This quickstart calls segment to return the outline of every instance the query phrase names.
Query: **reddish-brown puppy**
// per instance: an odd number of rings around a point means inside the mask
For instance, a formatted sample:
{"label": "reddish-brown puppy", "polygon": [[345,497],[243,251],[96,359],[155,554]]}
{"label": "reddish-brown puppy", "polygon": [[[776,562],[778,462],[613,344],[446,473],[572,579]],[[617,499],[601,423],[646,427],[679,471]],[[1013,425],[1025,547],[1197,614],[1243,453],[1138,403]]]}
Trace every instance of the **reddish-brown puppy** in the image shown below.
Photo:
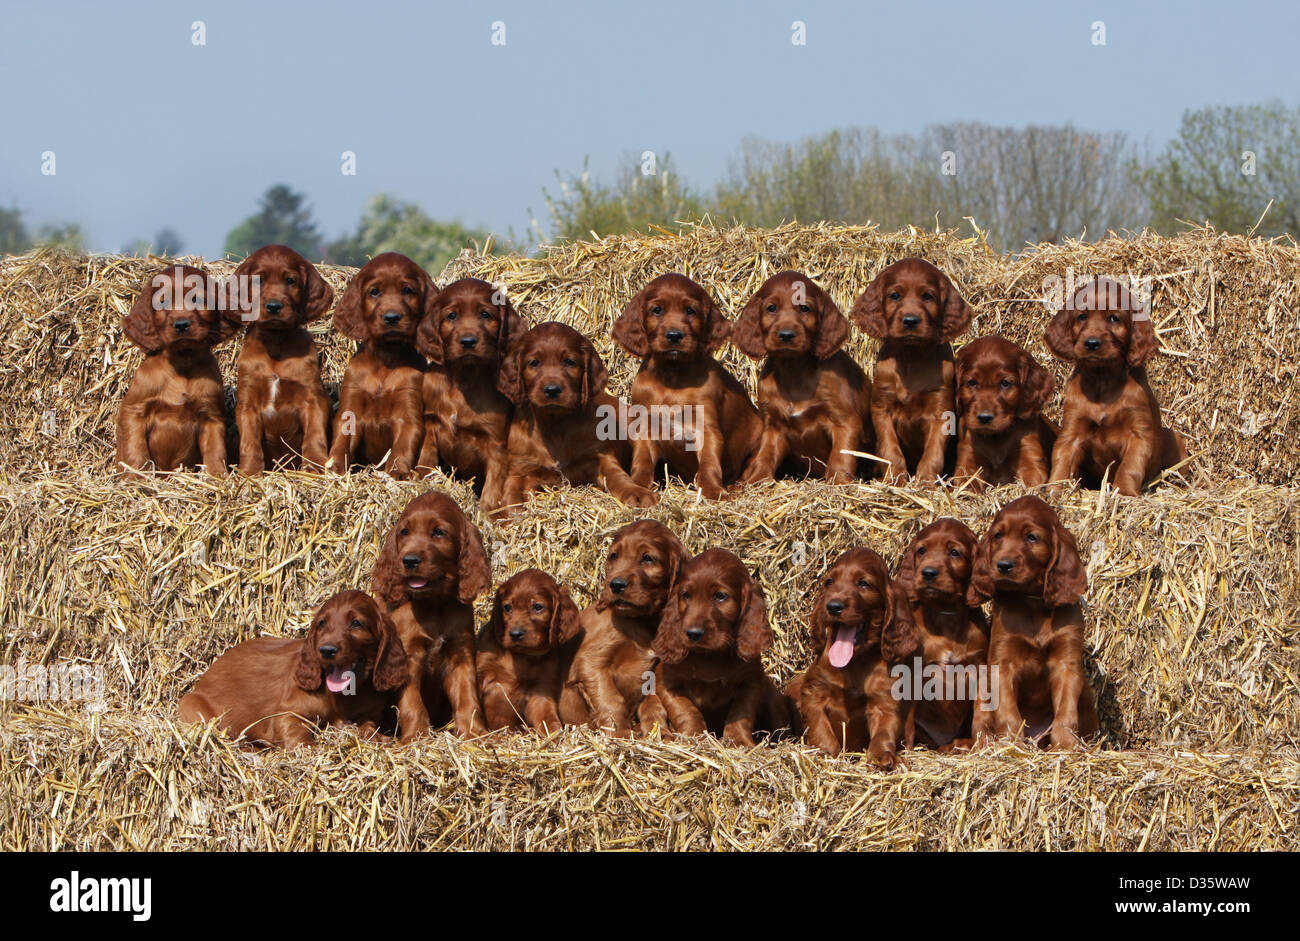
{"label": "reddish-brown puppy", "polygon": [[771,731],[789,725],[783,699],[762,667],[760,654],[773,642],[762,589],[737,557],[724,549],[709,549],[685,563],[664,607],[652,648],[661,657],[655,671],[655,692],[671,730],[683,735],[718,734],[730,745],[753,746],[755,731]]}
{"label": "reddish-brown puppy", "polygon": [[561,717],[567,724],[588,724],[622,737],[630,736],[638,709],[651,689],[656,655],[652,647],[665,603],[688,556],[675,535],[661,523],[642,519],[617,531],[606,556],[602,589],[596,601],[581,612],[581,641],[570,670],[561,704]]}
{"label": "reddish-brown puppy", "polygon": [[614,434],[606,435],[599,429],[613,424],[604,417],[617,414],[618,400],[604,392],[608,372],[589,340],[576,330],[558,322],[546,322],[527,331],[506,355],[498,380],[498,388],[515,406],[508,437],[508,462],[502,502],[507,511],[520,507],[531,493],[544,487],[596,485],[630,506],[648,506],[658,499],[652,490],[634,483],[625,468],[629,447]]}
{"label": "reddish-brown puppy", "polygon": [[739,480],[760,439],[763,423],[744,388],[711,355],[727,341],[731,327],[706,289],[681,274],[665,274],[654,279],[633,298],[614,325],[612,338],[643,362],[630,390],[631,405],[643,415],[679,417],[681,422],[659,421],[659,435],[639,434],[633,442],[632,478],[640,487],[652,487],[660,462],[688,482],[693,480],[707,499],[724,498],[727,486]]}
{"label": "reddish-brown puppy", "polygon": [[978,477],[977,490],[982,484],[999,485],[1020,480],[1030,487],[1048,482],[1051,450],[1056,436],[1055,427],[1040,414],[1054,388],[1054,378],[1028,351],[998,336],[984,336],[963,347],[955,361],[959,427],[957,462],[954,476],[958,479]]}
{"label": "reddish-brown puppy", "polygon": [[492,511],[500,507],[506,471],[508,431],[514,405],[497,387],[497,378],[510,345],[526,330],[523,322],[504,294],[498,294],[490,283],[474,278],[463,278],[448,285],[434,296],[417,334],[417,348],[430,362],[423,381],[424,438],[418,465],[424,469],[443,468],[459,479],[473,479],[485,510]]}
{"label": "reddish-brown puppy", "polygon": [[305,325],[326,316],[335,294],[313,265],[288,246],[270,245],[253,252],[235,271],[233,285],[239,301],[229,314],[239,326],[249,327],[238,359],[236,422],[239,433],[239,469],[242,474],[255,475],[270,467],[301,467],[306,470],[322,468],[327,460],[331,402],[321,380],[318,348]]}
{"label": "reddish-brown puppy", "polygon": [[373,592],[392,617],[409,659],[409,679],[398,706],[402,740],[407,743],[427,733],[431,722],[440,726],[453,719],[458,735],[478,735],[486,731],[478,692],[472,602],[490,583],[490,569],[478,529],[451,498],[439,492],[427,492],[410,501],[390,531],[372,573]]}
{"label": "reddish-brown puppy", "polygon": [[190,266],[174,266],[151,275],[122,323],[123,332],[147,354],[137,370],[117,414],[117,469],[170,471],[202,464],[211,474],[222,475],[227,469],[225,400],[220,369],[211,348],[234,334],[235,328],[220,315],[211,299],[206,273]]}
{"label": "reddish-brown puppy", "polygon": [[860,459],[844,451],[870,451],[875,445],[870,413],[871,384],[858,364],[840,348],[849,336],[849,323],[828,295],[803,274],[785,270],[769,278],[750,299],[732,329],[731,340],[744,354],[765,359],[758,385],[758,408],[763,421],[761,440],[742,478],[747,483],[773,478],[780,470],[802,476],[817,475],[831,482],[846,482],[866,472]]}
{"label": "reddish-brown puppy", "polygon": [[417,462],[424,432],[423,388],[425,361],[415,347],[415,338],[427,308],[438,292],[428,274],[409,258],[393,251],[376,256],[353,276],[337,306],[333,323],[342,334],[362,343],[348,364],[340,390],[334,440],[330,453],[331,467],[344,474],[354,465],[376,464],[386,459],[386,468],[392,477],[406,480]]}
{"label": "reddish-brown puppy", "polygon": [[979,546],[968,592],[968,603],[974,606],[993,600],[993,616],[987,661],[997,676],[995,730],[998,735],[1024,737],[1035,743],[1049,735],[1052,748],[1072,747],[1099,730],[1093,692],[1084,673],[1083,654],[1084,620],[1080,600],[1088,585],[1073,535],[1062,525],[1052,508],[1035,496],[1027,495],[1008,504],[998,513]]}
{"label": "reddish-brown puppy", "polygon": [[1182,439],[1162,425],[1159,406],[1147,378],[1145,364],[1158,347],[1152,323],[1141,302],[1120,283],[1100,277],[1081,286],[1053,318],[1044,334],[1048,346],[1056,356],[1076,366],[1065,388],[1062,427],[1052,452],[1051,481],[1060,481],[1082,476],[1087,484],[1096,488],[1109,467],[1116,490],[1132,497],[1163,470],[1187,458]]}
{"label": "reddish-brown puppy", "polygon": [[816,659],[806,672],[792,680],[785,692],[798,703],[807,741],[831,755],[865,749],[871,762],[886,768],[894,767],[899,744],[903,741],[912,702],[894,695],[895,679],[890,676],[890,666],[908,660],[918,647],[918,635],[905,594],[890,577],[883,559],[872,550],[857,548],[845,551],[823,577],[811,616],[811,643]]}
{"label": "reddish-brown puppy", "polygon": [[575,641],[579,628],[579,612],[568,591],[547,574],[534,568],[515,574],[497,589],[490,622],[478,637],[477,663],[479,687],[489,730],[525,727],[547,734],[561,728],[559,701],[576,646]]}
{"label": "reddish-brown puppy", "polygon": [[941,517],[922,529],[904,551],[896,580],[908,601],[912,619],[918,631],[922,668],[941,670],[936,697],[924,696],[916,702],[905,738],[909,748],[916,741],[934,750],[955,744],[963,746],[988,737],[993,727],[992,702],[980,701],[980,671],[987,671],[988,622],[980,608],[967,606],[966,598],[977,547],[976,535],[959,520]]}
{"label": "reddish-brown puppy", "polygon": [[180,702],[180,717],[188,723],[218,718],[225,732],[255,742],[288,747],[312,743],[319,728],[357,724],[359,734],[367,736],[395,728],[397,698],[407,679],[407,659],[393,623],[370,596],[360,591],[341,591],[330,598],[316,611],[305,639],[258,637],[226,650]]}
{"label": "reddish-brown puppy", "polygon": [[950,341],[966,330],[972,311],[946,275],[933,265],[916,257],[896,262],[882,271],[856,302],[850,314],[861,329],[881,342],[873,378],[871,411],[879,456],[891,463],[885,478],[900,482],[907,480],[909,473],[928,483],[945,474],[950,443],[956,432],[953,355]]}

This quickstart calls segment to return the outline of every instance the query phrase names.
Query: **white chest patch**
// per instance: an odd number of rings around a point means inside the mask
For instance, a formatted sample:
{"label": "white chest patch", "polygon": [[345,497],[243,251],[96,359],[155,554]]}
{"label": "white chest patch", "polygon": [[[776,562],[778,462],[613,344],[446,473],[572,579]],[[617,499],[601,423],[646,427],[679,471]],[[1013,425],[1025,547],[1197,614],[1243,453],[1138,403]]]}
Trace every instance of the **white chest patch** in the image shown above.
{"label": "white chest patch", "polygon": [[272,374],[270,386],[270,392],[267,404],[264,409],[263,414],[269,418],[275,414],[278,395],[278,389],[280,382],[280,377],[276,374]]}

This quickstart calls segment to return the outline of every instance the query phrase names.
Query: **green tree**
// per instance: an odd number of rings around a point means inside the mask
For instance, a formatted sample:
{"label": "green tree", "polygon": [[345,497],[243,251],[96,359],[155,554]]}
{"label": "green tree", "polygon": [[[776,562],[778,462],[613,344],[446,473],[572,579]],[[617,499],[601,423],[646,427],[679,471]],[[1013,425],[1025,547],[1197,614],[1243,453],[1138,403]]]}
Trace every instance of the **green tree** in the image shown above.
{"label": "green tree", "polygon": [[1300,108],[1289,108],[1278,102],[1241,106],[1210,107],[1184,112],[1179,131],[1146,171],[1136,167],[1133,175],[1148,187],[1154,225],[1164,231],[1176,231],[1181,221],[1200,223],[1208,221],[1220,230],[1241,233],[1250,231],[1259,223],[1258,234],[1269,237],[1285,233],[1300,234]]}
{"label": "green tree", "polygon": [[86,249],[86,240],[79,224],[75,223],[53,223],[43,225],[39,228],[36,240],[37,244],[57,247],[73,253],[84,253]]}
{"label": "green tree", "polygon": [[164,227],[157,232],[152,240],[136,239],[128,243],[122,250],[122,254],[138,257],[144,257],[151,254],[165,256],[175,256],[181,254],[185,245],[180,237],[171,227]]}
{"label": "green tree", "polygon": [[11,254],[19,254],[31,247],[31,242],[22,218],[21,210],[14,208],[12,209],[0,209],[0,253]]}
{"label": "green tree", "polygon": [[651,225],[670,229],[675,223],[696,220],[704,215],[704,207],[701,200],[672,168],[670,155],[666,154],[651,167],[650,162],[627,158],[615,184],[608,185],[592,179],[586,159],[581,174],[564,177],[556,170],[559,192],[555,195],[544,189],[543,193],[551,218],[550,238],[558,240],[577,240],[618,234],[645,233]]}
{"label": "green tree", "polygon": [[227,236],[224,247],[226,256],[242,258],[266,244],[283,244],[289,246],[310,260],[321,259],[321,238],[304,194],[295,192],[284,184],[276,184],[268,189],[261,199],[258,212],[239,223]]}
{"label": "green tree", "polygon": [[369,258],[386,251],[395,251],[406,255],[436,276],[444,269],[448,262],[463,250],[476,244],[481,248],[487,245],[490,233],[464,226],[457,222],[448,222],[432,219],[417,205],[386,194],[377,194],[368,201],[355,232],[330,243],[325,249],[325,259],[331,263],[355,266],[364,265]]}

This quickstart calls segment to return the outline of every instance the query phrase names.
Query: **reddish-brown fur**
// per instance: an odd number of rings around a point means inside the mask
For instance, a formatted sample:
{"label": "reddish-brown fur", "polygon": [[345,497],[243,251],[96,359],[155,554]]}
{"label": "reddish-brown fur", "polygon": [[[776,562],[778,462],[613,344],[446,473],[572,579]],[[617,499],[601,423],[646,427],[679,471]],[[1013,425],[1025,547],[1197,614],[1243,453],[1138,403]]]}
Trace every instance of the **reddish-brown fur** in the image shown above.
{"label": "reddish-brown fur", "polygon": [[409,679],[398,706],[402,740],[406,743],[427,733],[431,722],[440,726],[453,719],[458,735],[477,735],[485,732],[476,676],[473,601],[490,584],[490,568],[478,529],[449,496],[431,490],[415,498],[407,505],[387,536],[372,575],[374,593],[394,621],[409,659]]}
{"label": "reddish-brown fur", "polygon": [[300,467],[310,470],[322,468],[328,457],[331,403],[321,380],[318,348],[305,326],[325,316],[334,301],[334,293],[312,264],[287,246],[271,244],[251,254],[236,270],[235,279],[257,279],[257,289],[248,294],[254,306],[234,309],[230,315],[238,325],[248,327],[238,362],[236,421],[239,433],[239,469],[242,474],[255,475],[270,467]]}
{"label": "reddish-brown fur", "polygon": [[545,572],[528,568],[505,581],[496,591],[490,623],[479,633],[477,660],[478,682],[488,728],[493,730],[525,726],[547,734],[561,728],[559,701],[572,658],[579,629],[579,612],[568,591]]}
{"label": "reddish-brown fur", "polygon": [[854,304],[850,314],[861,329],[881,342],[874,371],[871,410],[878,456],[891,463],[884,477],[897,482],[907,481],[909,472],[923,482],[933,482],[945,473],[956,428],[953,355],[950,341],[966,330],[971,316],[970,308],[945,274],[925,260],[909,257],[884,269]]}
{"label": "reddish-brown fur", "polygon": [[427,273],[409,258],[393,251],[374,256],[350,281],[334,313],[334,325],[342,334],[361,343],[348,365],[340,389],[334,439],[330,454],[332,468],[344,474],[354,465],[378,464],[387,455],[385,466],[391,476],[402,480],[410,477],[417,462],[424,433],[423,392],[425,361],[415,347],[416,333],[438,290]]}
{"label": "reddish-brown fur", "polygon": [[966,600],[978,540],[968,527],[953,518],[940,518],[923,528],[904,551],[895,581],[906,597],[920,640],[919,655],[924,666],[936,665],[963,671],[961,683],[950,670],[939,690],[942,698],[916,701],[906,738],[909,748],[915,741],[935,750],[955,744],[968,746],[969,740],[986,738],[994,726],[991,704],[976,703],[978,686],[977,671],[985,666],[990,627],[981,609],[968,606]]}
{"label": "reddish-brown fur", "polygon": [[753,746],[755,731],[772,731],[789,725],[784,700],[762,668],[761,654],[773,641],[761,587],[735,555],[723,549],[710,549],[686,562],[664,606],[652,647],[661,659],[655,670],[655,693],[670,730],[683,735],[718,734],[730,745]]}
{"label": "reddish-brown fur", "polygon": [[[357,590],[336,593],[314,613],[306,638],[258,637],[231,648],[219,657],[179,704],[181,720],[194,723],[220,717],[220,725],[229,735],[243,735],[249,743],[263,743],[287,747],[312,743],[319,728],[357,724],[363,737],[394,728],[398,695],[407,682],[407,658],[394,624],[370,596]],[[352,693],[342,689],[345,669],[354,673]]]}
{"label": "reddish-brown fur", "polygon": [[1073,535],[1062,525],[1052,507],[1031,494],[1011,502],[998,513],[979,546],[968,592],[968,604],[975,606],[993,600],[993,615],[988,654],[989,667],[997,672],[996,734],[1038,741],[1049,735],[1052,748],[1070,747],[1097,734],[1098,724],[1093,692],[1084,672],[1083,655],[1084,619],[1080,600],[1088,585]]}
{"label": "reddish-brown fur", "polygon": [[765,360],[758,383],[758,407],[763,423],[760,442],[743,477],[746,483],[773,478],[780,470],[802,476],[817,475],[831,482],[847,482],[866,473],[862,460],[844,451],[870,452],[875,446],[870,413],[871,383],[861,368],[840,348],[849,336],[849,323],[829,296],[805,275],[785,270],[769,278],[750,299],[732,328],[731,340],[744,354]]}
{"label": "reddish-brown fur", "polygon": [[500,506],[507,468],[508,429],[514,405],[497,387],[497,377],[510,346],[527,329],[511,303],[487,282],[473,278],[462,278],[446,286],[432,299],[417,335],[417,346],[430,363],[423,380],[424,437],[418,465],[426,470],[441,467],[460,479],[473,479],[484,509],[492,512]]}
{"label": "reddish-brown fur", "polygon": [[1052,452],[1050,479],[1054,482],[1082,476],[1087,484],[1096,487],[1109,467],[1114,487],[1122,494],[1133,496],[1161,472],[1188,457],[1180,436],[1162,425],[1159,406],[1149,384],[1144,365],[1158,346],[1151,320],[1143,307],[1122,284],[1101,277],[1083,284],[1052,320],[1045,332],[1046,343],[1056,356],[1076,365],[1065,389],[1061,431]]}
{"label": "reddish-brown fur", "polygon": [[959,426],[957,460],[954,477],[959,480],[978,476],[975,489],[982,489],[982,484],[999,485],[1021,480],[1030,487],[1048,482],[1051,450],[1056,436],[1055,427],[1040,413],[1054,390],[1054,378],[1028,351],[998,336],[985,336],[968,343],[956,356],[955,365]]}
{"label": "reddish-brown fur", "polygon": [[640,487],[652,487],[659,463],[663,462],[671,472],[696,483],[707,499],[723,499],[727,486],[739,480],[760,439],[763,423],[743,386],[716,361],[712,354],[728,340],[730,325],[706,289],[678,273],[656,277],[631,300],[613,327],[613,339],[643,361],[630,391],[631,406],[640,409],[690,409],[686,432],[675,437],[660,431],[659,438],[641,434],[633,443],[632,478]]}
{"label": "reddish-brown fur", "polygon": [[117,414],[117,469],[170,471],[203,465],[211,474],[223,475],[227,472],[226,412],[221,373],[212,348],[235,333],[235,327],[221,316],[209,295],[205,271],[188,266],[174,266],[151,275],[122,323],[123,332],[147,354],[137,369]]}
{"label": "reddish-brown fur", "polygon": [[[657,658],[652,647],[665,603],[688,556],[675,535],[659,522],[642,519],[617,531],[606,556],[601,592],[596,601],[581,612],[581,642],[569,673],[561,706],[561,718],[568,724],[588,724],[622,737],[629,736],[649,688]],[[647,728],[657,718],[663,727],[661,709],[641,715]]]}
{"label": "reddish-brown fur", "polygon": [[508,465],[502,503],[508,511],[521,507],[531,493],[544,487],[596,485],[630,506],[648,506],[658,499],[652,490],[634,483],[625,468],[628,452],[626,441],[601,439],[598,434],[601,410],[617,410],[618,400],[604,391],[608,375],[603,363],[589,340],[575,329],[556,322],[546,322],[524,333],[503,362],[497,387],[515,406],[508,437]]}
{"label": "reddish-brown fur", "polygon": [[[810,617],[811,646],[816,659],[805,673],[793,679],[785,692],[798,703],[807,741],[831,755],[865,749],[870,761],[887,769],[895,766],[898,747],[904,739],[912,702],[894,697],[890,666],[910,659],[918,646],[918,635],[904,591],[891,579],[883,559],[870,549],[856,548],[845,551],[822,578]],[[838,667],[831,660],[836,641],[852,644],[849,662]]]}

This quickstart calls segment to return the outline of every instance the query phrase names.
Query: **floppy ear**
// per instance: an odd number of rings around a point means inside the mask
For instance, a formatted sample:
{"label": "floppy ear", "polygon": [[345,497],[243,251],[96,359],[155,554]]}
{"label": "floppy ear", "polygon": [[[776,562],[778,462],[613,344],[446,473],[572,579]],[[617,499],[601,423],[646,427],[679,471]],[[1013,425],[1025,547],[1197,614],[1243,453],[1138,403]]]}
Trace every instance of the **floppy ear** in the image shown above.
{"label": "floppy ear", "polygon": [[886,593],[887,602],[886,619],[883,625],[880,643],[882,659],[891,664],[900,662],[912,654],[920,646],[920,635],[913,619],[906,595],[901,587],[893,582],[889,582]]}
{"label": "floppy ear", "polygon": [[973,564],[965,603],[970,607],[977,608],[993,598],[993,586],[991,556],[991,544],[987,537],[977,544],[973,557]]}
{"label": "floppy ear", "polygon": [[814,598],[809,627],[812,652],[814,659],[819,657],[825,646],[828,634],[827,623],[829,616],[822,601],[822,595],[820,591]]}
{"label": "floppy ear", "polygon": [[1054,377],[1030,353],[1022,350],[1020,364],[1021,395],[1017,415],[1018,419],[1029,419],[1039,414],[1052,394],[1055,386]]}
{"label": "floppy ear", "polygon": [[416,337],[416,347],[431,363],[441,364],[445,361],[440,332],[440,316],[439,312],[441,292],[434,290],[426,292],[423,312]]}
{"label": "floppy ear", "polygon": [[398,535],[405,513],[403,513],[390,529],[372,572],[372,592],[377,599],[391,611],[402,605],[407,599],[404,577],[398,554]]}
{"label": "floppy ear", "polygon": [[941,273],[944,298],[942,314],[942,340],[949,342],[962,334],[969,325],[971,317],[971,309],[947,275]]}
{"label": "floppy ear", "polygon": [[913,545],[909,543],[901,558],[897,575],[894,580],[905,596],[910,599],[915,597],[915,553]]}
{"label": "floppy ear", "polygon": [[873,338],[881,340],[887,338],[888,326],[884,316],[882,279],[885,273],[882,271],[859,297],[850,310],[850,315],[859,328]]}
{"label": "floppy ear", "polygon": [[750,576],[747,581],[744,593],[744,600],[737,628],[736,643],[736,650],[741,659],[747,661],[755,660],[773,642],[773,636],[768,619],[765,601],[760,585]]}
{"label": "floppy ear", "polygon": [[490,585],[491,576],[489,563],[478,528],[466,517],[462,517],[460,529],[460,549],[458,583],[458,599],[465,604],[469,604]]}
{"label": "floppy ear", "polygon": [[497,389],[515,405],[520,407],[525,401],[525,391],[523,387],[523,373],[521,361],[522,351],[522,343],[516,342],[512,349],[505,353],[502,358],[497,379]]}
{"label": "floppy ear", "polygon": [[559,647],[571,641],[577,634],[579,629],[579,611],[568,590],[563,585],[557,585],[557,602],[553,609],[550,630],[550,643],[552,647]]}
{"label": "floppy ear", "polygon": [[661,613],[658,626],[651,647],[662,663],[675,664],[685,658],[686,650],[680,610],[681,594],[679,588],[675,587],[669,594]]}
{"label": "floppy ear", "polygon": [[306,691],[315,691],[320,688],[322,681],[323,662],[319,653],[317,640],[318,632],[313,619],[313,624],[303,641],[303,646],[300,654],[295,672],[294,679],[297,686]]}
{"label": "floppy ear", "polygon": [[320,319],[329,311],[334,299],[334,291],[311,263],[304,261],[301,273],[304,279],[306,299],[305,306],[305,322],[312,322]]}
{"label": "floppy ear", "polygon": [[633,297],[612,327],[612,338],[634,356],[645,357],[649,352],[649,342],[644,323],[644,301],[649,287],[648,285]]}
{"label": "floppy ear", "polygon": [[1068,362],[1076,359],[1074,348],[1074,339],[1072,326],[1074,319],[1078,312],[1068,307],[1064,307],[1054,315],[1044,332],[1044,339],[1051,352],[1060,359]]}
{"label": "floppy ear", "polygon": [[131,341],[147,352],[156,352],[162,349],[164,345],[163,339],[157,328],[155,317],[155,298],[158,293],[166,289],[166,278],[160,279],[155,286],[155,274],[146,281],[140,293],[136,298],[128,314],[123,318],[122,325],[124,332]]}
{"label": "floppy ear", "polygon": [[494,595],[488,628],[490,636],[500,645],[504,645],[505,628],[504,621],[502,593],[499,586]]}
{"label": "floppy ear", "polygon": [[363,342],[368,339],[369,335],[364,318],[361,285],[361,271],[358,271],[349,282],[334,311],[333,322],[335,329],[350,339]]}
{"label": "floppy ear", "polygon": [[725,344],[731,335],[732,329],[732,324],[724,315],[710,293],[705,289],[704,294],[708,308],[706,321],[707,339],[706,351],[710,353],[715,352]]}
{"label": "floppy ear", "polygon": [[377,691],[386,691],[399,689],[405,686],[408,680],[408,659],[394,622],[375,605],[379,615],[380,641],[375,663],[372,669],[371,684]]}
{"label": "floppy ear", "polygon": [[760,359],[765,357],[767,352],[761,322],[761,315],[764,295],[760,292],[751,297],[732,326],[731,341],[741,352],[753,358]]}
{"label": "floppy ear", "polygon": [[526,332],[527,326],[522,318],[516,311],[507,297],[503,308],[499,308],[502,314],[498,335],[498,348],[501,356],[506,352],[519,336]]}
{"label": "floppy ear", "polygon": [[1054,526],[1054,540],[1053,555],[1044,577],[1043,597],[1048,606],[1076,605],[1087,589],[1086,574],[1078,553],[1076,541],[1071,533],[1057,520]]}
{"label": "floppy ear", "polygon": [[816,290],[819,300],[818,330],[816,341],[813,348],[814,355],[819,359],[825,359],[837,352],[849,337],[849,322],[828,294],[818,286],[810,285]]}
{"label": "floppy ear", "polygon": [[604,391],[608,380],[608,374],[601,358],[590,341],[584,336],[582,350],[585,360],[581,393],[581,403],[584,407],[595,397]]}
{"label": "floppy ear", "polygon": [[1139,312],[1132,315],[1126,362],[1131,369],[1144,365],[1151,356],[1156,352],[1158,345],[1152,322],[1148,315],[1142,314],[1139,320]]}

